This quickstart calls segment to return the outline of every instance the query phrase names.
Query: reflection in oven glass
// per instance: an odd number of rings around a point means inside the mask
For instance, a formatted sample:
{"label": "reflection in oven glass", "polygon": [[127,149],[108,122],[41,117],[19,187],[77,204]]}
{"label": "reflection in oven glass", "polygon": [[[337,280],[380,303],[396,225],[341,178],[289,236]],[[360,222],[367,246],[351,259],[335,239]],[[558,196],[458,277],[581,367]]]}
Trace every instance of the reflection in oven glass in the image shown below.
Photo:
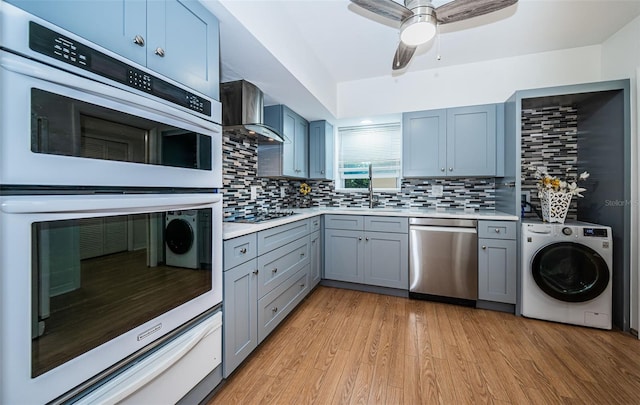
{"label": "reflection in oven glass", "polygon": [[[194,210],[33,223],[32,344],[32,378],[40,375],[130,330],[207,292],[212,290],[211,209]],[[178,235],[173,230],[176,226],[182,230]],[[175,252],[175,244],[181,247],[180,253]]]}
{"label": "reflection in oven glass", "polygon": [[31,92],[31,150],[36,153],[166,166],[205,170],[212,170],[212,138],[208,136],[103,107],[68,97],[33,88]]}

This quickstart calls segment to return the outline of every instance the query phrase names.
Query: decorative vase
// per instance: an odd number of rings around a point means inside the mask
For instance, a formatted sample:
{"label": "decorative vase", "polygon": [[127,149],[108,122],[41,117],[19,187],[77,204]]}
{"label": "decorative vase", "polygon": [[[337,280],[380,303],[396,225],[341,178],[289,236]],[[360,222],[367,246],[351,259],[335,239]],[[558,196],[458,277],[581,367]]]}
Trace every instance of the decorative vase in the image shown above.
{"label": "decorative vase", "polygon": [[564,223],[572,197],[572,193],[559,192],[548,190],[543,190],[540,194],[543,220],[552,223]]}

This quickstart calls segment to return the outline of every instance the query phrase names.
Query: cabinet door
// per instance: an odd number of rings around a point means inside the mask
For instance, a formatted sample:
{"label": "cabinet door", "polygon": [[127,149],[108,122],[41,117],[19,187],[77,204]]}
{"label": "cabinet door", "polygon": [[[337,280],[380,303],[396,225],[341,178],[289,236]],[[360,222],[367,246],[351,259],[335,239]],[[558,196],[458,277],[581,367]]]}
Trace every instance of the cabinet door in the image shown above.
{"label": "cabinet door", "polygon": [[223,308],[224,314],[224,357],[223,362],[224,376],[228,377],[235,369],[257,346],[257,273],[257,260],[253,259],[224,273],[224,304]]}
{"label": "cabinet door", "polygon": [[309,124],[309,178],[314,179],[333,179],[333,155],[334,135],[333,126],[325,121],[314,121]]}
{"label": "cabinet door", "polygon": [[294,172],[296,177],[304,178],[308,178],[308,159],[309,129],[308,122],[302,118],[298,116],[295,125],[296,125],[295,132],[294,159]]}
{"label": "cabinet door", "polygon": [[516,304],[516,267],[517,263],[516,254],[516,240],[511,240],[489,239],[479,238],[478,271],[478,298],[482,300],[512,304]]}
{"label": "cabinet door", "polygon": [[360,283],[364,282],[364,246],[363,233],[358,231],[350,231],[334,229],[327,229],[325,232],[325,269],[324,274],[326,279]]}
{"label": "cabinet door", "polygon": [[365,271],[365,284],[408,290],[408,276],[409,272],[408,259],[409,252],[408,245],[408,234],[404,234],[373,232],[369,232],[365,234],[365,261],[364,265]]}
{"label": "cabinet door", "polygon": [[282,128],[282,132],[286,139],[282,146],[282,175],[286,176],[295,177],[297,176],[295,165],[295,144],[296,140],[297,116],[293,111],[283,106]]}
{"label": "cabinet door", "polygon": [[147,11],[148,15],[147,40],[146,46],[147,58],[147,66],[151,69],[177,81],[219,101],[219,24],[216,18],[202,5],[198,2],[193,0],[166,0],[164,1],[148,1]]}
{"label": "cabinet door", "polygon": [[320,232],[318,231],[310,234],[310,288],[315,287],[320,281],[322,277],[322,253]]}
{"label": "cabinet door", "polygon": [[446,110],[434,110],[407,113],[403,114],[403,177],[432,177],[445,175],[446,156]]}
{"label": "cabinet door", "polygon": [[[54,6],[52,0],[8,0],[14,5],[92,42],[144,66],[146,62],[146,53],[145,49],[147,37],[146,32],[146,0],[108,0],[94,1],[56,0]],[[144,39],[145,44],[141,46],[134,43],[136,35]]]}
{"label": "cabinet door", "polygon": [[496,105],[485,105],[447,109],[447,165],[446,170],[448,176],[495,176],[496,172]]}

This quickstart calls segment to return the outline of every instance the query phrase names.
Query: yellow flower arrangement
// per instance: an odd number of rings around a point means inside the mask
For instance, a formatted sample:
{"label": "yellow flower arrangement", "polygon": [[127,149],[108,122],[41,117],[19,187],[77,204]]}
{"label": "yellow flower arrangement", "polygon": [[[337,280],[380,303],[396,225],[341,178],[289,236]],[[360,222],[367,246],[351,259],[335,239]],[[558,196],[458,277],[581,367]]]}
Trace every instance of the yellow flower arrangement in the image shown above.
{"label": "yellow flower arrangement", "polygon": [[539,168],[530,168],[535,171],[535,178],[538,179],[537,186],[539,195],[545,190],[564,193],[568,193],[580,197],[584,197],[580,194],[587,189],[578,187],[576,181],[588,179],[589,173],[585,171],[579,175],[577,180],[572,182],[563,181],[555,176],[551,176],[546,170]]}
{"label": "yellow flower arrangement", "polygon": [[303,183],[300,185],[299,192],[304,196],[308,195],[311,191],[311,187],[306,183]]}

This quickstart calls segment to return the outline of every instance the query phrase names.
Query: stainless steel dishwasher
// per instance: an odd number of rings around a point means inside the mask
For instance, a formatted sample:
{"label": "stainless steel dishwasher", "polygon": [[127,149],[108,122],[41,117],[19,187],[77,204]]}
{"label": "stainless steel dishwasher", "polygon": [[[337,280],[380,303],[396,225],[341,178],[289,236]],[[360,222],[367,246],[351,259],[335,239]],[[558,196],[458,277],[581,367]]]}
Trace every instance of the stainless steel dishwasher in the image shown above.
{"label": "stainless steel dishwasher", "polygon": [[477,300],[477,286],[478,282],[477,265],[478,258],[477,235],[477,220],[430,218],[410,218],[410,297],[427,299],[471,305]]}

